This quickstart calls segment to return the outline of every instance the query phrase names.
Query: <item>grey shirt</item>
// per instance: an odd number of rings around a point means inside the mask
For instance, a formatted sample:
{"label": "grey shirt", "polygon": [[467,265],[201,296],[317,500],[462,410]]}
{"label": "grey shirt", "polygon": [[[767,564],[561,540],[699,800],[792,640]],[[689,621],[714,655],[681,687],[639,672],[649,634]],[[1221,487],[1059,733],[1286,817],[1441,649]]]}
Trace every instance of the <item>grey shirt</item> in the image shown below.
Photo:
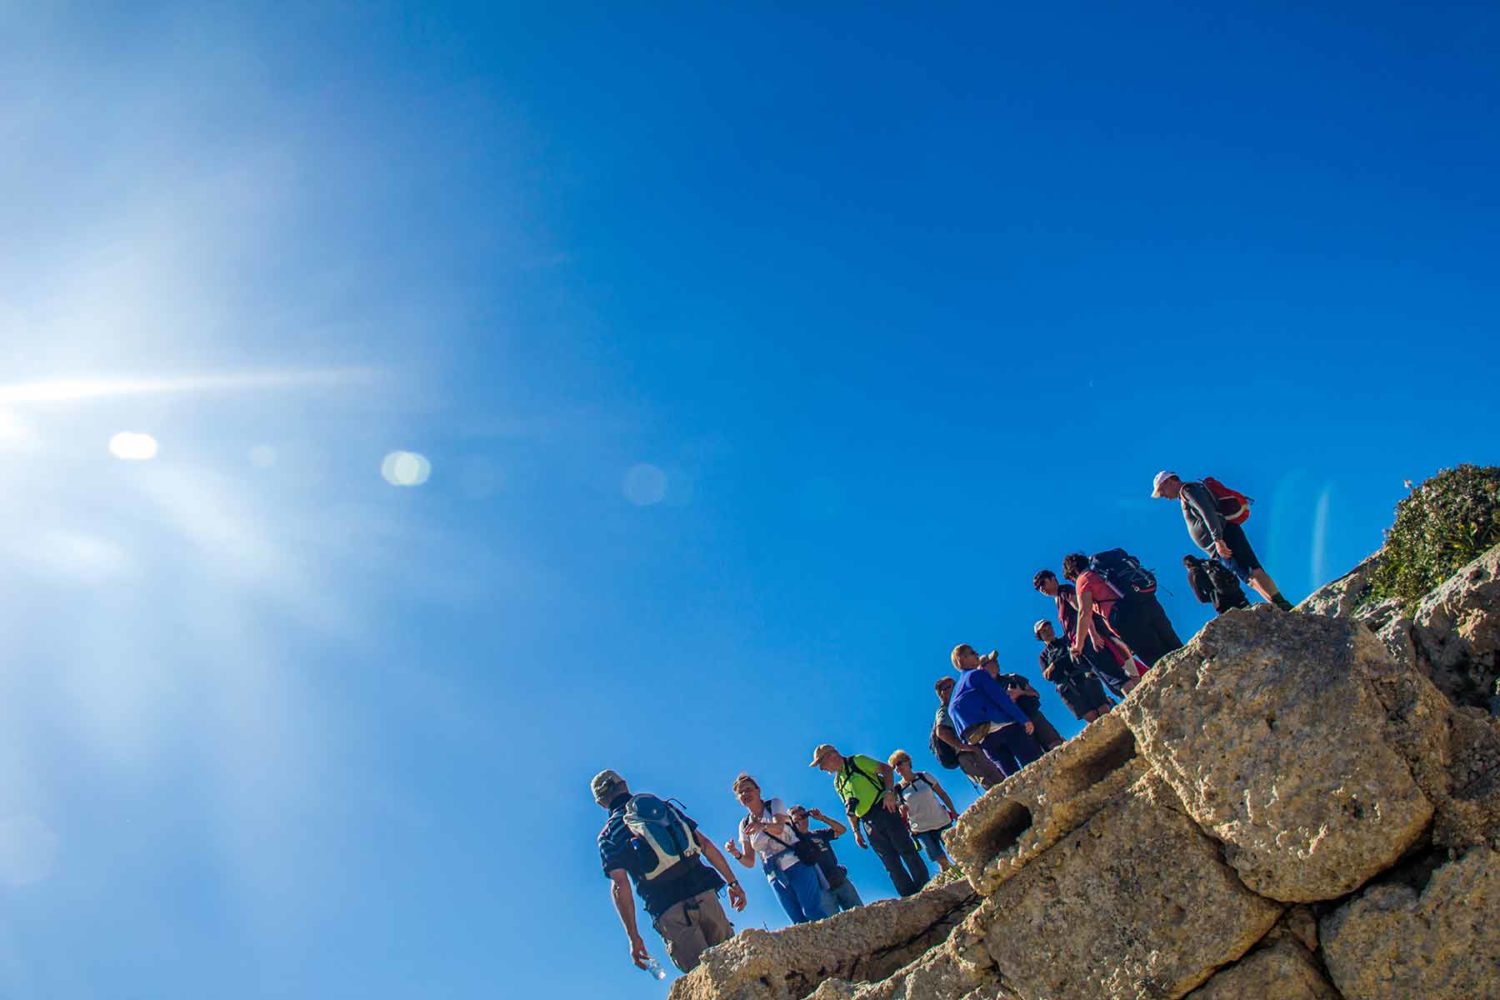
{"label": "grey shirt", "polygon": [[1223,536],[1225,522],[1218,509],[1217,502],[1210,491],[1200,482],[1182,482],[1180,500],[1184,520],[1193,542],[1205,551],[1211,550],[1215,542]]}

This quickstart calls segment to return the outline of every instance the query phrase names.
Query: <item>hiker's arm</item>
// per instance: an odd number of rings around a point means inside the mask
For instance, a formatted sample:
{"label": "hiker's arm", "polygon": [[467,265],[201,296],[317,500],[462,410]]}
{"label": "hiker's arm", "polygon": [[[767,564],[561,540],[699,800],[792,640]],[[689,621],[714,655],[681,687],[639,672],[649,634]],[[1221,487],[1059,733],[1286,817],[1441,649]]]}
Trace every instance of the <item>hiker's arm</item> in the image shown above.
{"label": "hiker's arm", "polygon": [[936,734],[939,740],[949,745],[959,752],[967,752],[974,749],[960,741],[955,730],[951,727],[945,726],[939,726],[936,730]]}
{"label": "hiker's arm", "polygon": [[632,960],[638,967],[645,968],[650,960],[650,956],[638,930],[633,895],[626,873],[623,869],[614,869],[607,874],[611,882],[611,898],[620,920],[627,933],[631,948],[630,952]]}
{"label": "hiker's arm", "polygon": [[974,685],[982,691],[997,708],[1000,714],[1012,722],[1024,724],[1030,733],[1032,723],[1011,697],[1008,689],[997,680],[977,670]]}
{"label": "hiker's arm", "polygon": [[951,815],[957,815],[957,810],[950,796],[938,781],[929,775],[928,778],[934,790],[945,805]]}
{"label": "hiker's arm", "polygon": [[[748,868],[753,867],[755,856],[748,842],[748,836],[744,835],[741,831],[737,831],[736,839],[726,842],[726,849],[732,857],[744,867]],[[705,839],[699,832],[700,843]],[[714,849],[717,854],[718,850],[716,846]]]}
{"label": "hiker's arm", "polygon": [[809,816],[818,820],[828,826],[831,833],[831,839],[836,839],[842,836],[848,829],[845,825],[824,814],[819,810],[814,809],[809,814]]}
{"label": "hiker's arm", "polygon": [[1082,654],[1086,640],[1090,638],[1094,638],[1096,646],[1101,645],[1094,619],[1094,602],[1091,595],[1086,591],[1079,591],[1078,596],[1078,624],[1071,652],[1075,657]]}
{"label": "hiker's arm", "polygon": [[724,856],[714,844],[699,830],[695,830],[695,837],[704,856],[727,884],[730,903],[737,911],[742,910],[746,904],[746,898],[742,887],[733,874]]}
{"label": "hiker's arm", "polygon": [[883,800],[884,808],[891,812],[897,812],[901,807],[900,799],[895,790],[894,770],[887,764],[881,763],[878,767],[877,772],[881,779],[883,787]]}

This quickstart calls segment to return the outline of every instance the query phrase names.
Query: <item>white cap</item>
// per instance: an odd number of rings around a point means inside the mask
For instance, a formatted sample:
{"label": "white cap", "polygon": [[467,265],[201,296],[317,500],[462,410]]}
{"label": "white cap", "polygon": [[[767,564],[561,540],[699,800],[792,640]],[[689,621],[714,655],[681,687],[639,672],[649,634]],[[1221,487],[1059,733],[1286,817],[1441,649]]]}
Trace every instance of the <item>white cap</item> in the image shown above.
{"label": "white cap", "polygon": [[1043,627],[1052,625],[1048,619],[1039,619],[1034,623],[1033,630],[1034,635],[1039,634]]}
{"label": "white cap", "polygon": [[1169,479],[1180,478],[1177,473],[1169,470],[1164,470],[1157,473],[1153,481],[1153,488],[1151,496],[1154,498],[1161,498],[1163,495],[1161,491],[1162,484]]}

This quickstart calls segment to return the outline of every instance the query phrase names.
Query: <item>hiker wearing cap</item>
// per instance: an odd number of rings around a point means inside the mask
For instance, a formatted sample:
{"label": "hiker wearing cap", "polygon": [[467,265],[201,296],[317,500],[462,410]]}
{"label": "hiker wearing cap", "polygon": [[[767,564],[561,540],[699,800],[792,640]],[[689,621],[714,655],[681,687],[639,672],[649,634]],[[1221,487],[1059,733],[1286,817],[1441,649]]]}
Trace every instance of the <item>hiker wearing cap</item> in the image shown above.
{"label": "hiker wearing cap", "polygon": [[727,885],[731,906],[742,911],[747,901],[724,856],[679,807],[652,794],[632,794],[622,775],[607,769],[593,777],[590,787],[595,801],[610,814],[598,838],[602,867],[611,884],[612,901],[629,940],[631,960],[643,970],[653,961],[638,931],[632,887],[632,882],[665,945],[670,959],[684,973],[696,967],[704,950],[733,936],[734,930],[718,899],[718,889]]}
{"label": "hiker wearing cap", "polygon": [[951,828],[959,815],[949,795],[928,771],[917,772],[913,768],[911,758],[906,751],[897,749],[889,758],[889,763],[900,778],[897,789],[902,801],[907,824],[915,839],[926,852],[929,859],[938,865],[941,871],[946,871],[952,866],[942,843],[942,833]]}
{"label": "hiker wearing cap", "polygon": [[932,752],[943,767],[960,769],[974,783],[982,789],[987,789],[1003,781],[1005,776],[979,748],[963,742],[959,736],[949,710],[952,693],[956,683],[953,677],[942,677],[934,685],[940,706],[936,713],[929,741]]}
{"label": "hiker wearing cap", "polygon": [[[1152,591],[1137,590],[1111,581],[1099,564],[1099,557],[1092,558],[1082,553],[1071,553],[1064,557],[1062,565],[1064,577],[1075,584],[1080,626],[1071,648],[1073,655],[1082,655],[1084,625],[1095,639],[1102,643],[1109,634],[1122,640],[1132,654],[1149,667],[1182,644],[1154,593],[1154,576],[1150,577]],[[1100,629],[1097,618],[1107,621],[1107,632]]]}
{"label": "hiker wearing cap", "polygon": [[1066,640],[1057,636],[1052,623],[1042,618],[1034,624],[1034,636],[1043,643],[1043,650],[1039,657],[1043,678],[1054,684],[1061,699],[1078,720],[1091,722],[1110,711],[1111,705],[1103,687],[1086,662],[1074,658]]}
{"label": "hiker wearing cap", "polygon": [[740,821],[737,840],[725,842],[725,850],[745,867],[752,867],[758,858],[768,881],[787,915],[795,923],[811,922],[829,915],[823,904],[823,887],[817,863],[821,850],[812,842],[803,840],[793,828],[790,816],[780,798],[765,800],[755,779],[743,772],[734,780],[732,791],[747,813]]}
{"label": "hiker wearing cap", "polygon": [[1246,583],[1266,600],[1284,611],[1290,611],[1293,607],[1261,565],[1241,526],[1249,518],[1251,499],[1209,477],[1199,481],[1184,481],[1173,471],[1163,470],[1154,477],[1151,497],[1179,500],[1186,526],[1193,542],[1210,555],[1217,555],[1239,580]]}
{"label": "hiker wearing cap", "polygon": [[821,744],[815,749],[810,765],[833,775],[836,792],[843,802],[854,829],[856,843],[862,848],[866,846],[866,838],[887,871],[894,888],[903,897],[913,895],[928,881],[930,874],[900,814],[900,800],[895,789],[894,773],[888,764],[865,755],[844,756],[830,744]]}
{"label": "hiker wearing cap", "polygon": [[959,674],[949,706],[951,716],[963,740],[982,749],[1003,774],[1008,776],[1041,756],[1041,751],[1031,736],[1035,727],[996,676],[995,657],[993,653],[981,658],[969,644],[960,644],[952,650],[951,659]]}
{"label": "hiker wearing cap", "polygon": [[[1138,682],[1140,664],[1129,649],[1098,615],[1096,609],[1094,615],[1094,628],[1084,631],[1084,653],[1073,658],[1090,669],[1098,680],[1116,697],[1122,699]],[[1077,590],[1072,583],[1059,582],[1052,570],[1042,569],[1033,576],[1033,589],[1054,600],[1067,643],[1071,647],[1079,635]]]}
{"label": "hiker wearing cap", "polygon": [[[823,895],[823,909],[830,915],[864,905],[857,889],[849,878],[847,868],[839,863],[832,841],[843,835],[849,828],[815,808],[810,810],[798,803],[790,808],[789,813],[794,829],[800,837],[817,844],[822,850],[817,862],[826,884]],[[810,823],[815,819],[826,828],[813,831]]]}
{"label": "hiker wearing cap", "polygon": [[996,677],[1006,688],[1011,698],[1033,724],[1033,738],[1044,753],[1063,745],[1063,737],[1041,710],[1040,695],[1024,675],[1017,673],[996,673]]}

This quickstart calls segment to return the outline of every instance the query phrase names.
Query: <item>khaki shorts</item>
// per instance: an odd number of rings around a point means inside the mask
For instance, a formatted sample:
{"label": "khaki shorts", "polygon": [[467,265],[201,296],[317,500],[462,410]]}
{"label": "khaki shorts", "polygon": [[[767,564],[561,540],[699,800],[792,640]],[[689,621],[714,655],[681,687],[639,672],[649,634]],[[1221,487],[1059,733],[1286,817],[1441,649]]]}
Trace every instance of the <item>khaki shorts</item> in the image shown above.
{"label": "khaki shorts", "polygon": [[703,951],[732,937],[735,931],[720,903],[716,891],[709,890],[675,904],[653,922],[653,926],[662,938],[672,962],[683,972],[688,972],[697,967]]}

